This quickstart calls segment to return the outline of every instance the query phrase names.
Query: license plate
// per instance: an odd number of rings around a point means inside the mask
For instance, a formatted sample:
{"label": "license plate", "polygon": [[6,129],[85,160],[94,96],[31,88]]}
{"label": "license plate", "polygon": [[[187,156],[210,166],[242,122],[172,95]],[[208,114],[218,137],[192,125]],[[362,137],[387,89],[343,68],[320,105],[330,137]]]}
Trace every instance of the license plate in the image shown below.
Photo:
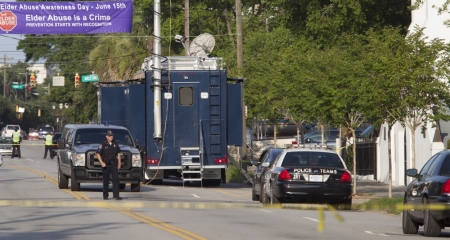
{"label": "license plate", "polygon": [[322,182],[323,180],[323,176],[321,175],[309,175],[309,181],[312,182]]}

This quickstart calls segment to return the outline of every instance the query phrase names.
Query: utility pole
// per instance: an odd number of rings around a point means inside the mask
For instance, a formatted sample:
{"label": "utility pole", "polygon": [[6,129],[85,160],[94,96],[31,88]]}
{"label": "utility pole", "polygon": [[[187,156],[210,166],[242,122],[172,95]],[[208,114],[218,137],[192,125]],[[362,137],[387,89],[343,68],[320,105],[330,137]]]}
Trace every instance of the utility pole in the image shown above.
{"label": "utility pole", "polygon": [[6,60],[12,60],[12,58],[6,58],[6,53],[4,56],[4,66],[3,64],[4,72],[4,78],[3,91],[3,95],[6,99]]}
{"label": "utility pole", "polygon": [[237,47],[237,64],[238,70],[240,74],[239,78],[243,78],[241,74],[243,69],[243,47],[242,28],[242,17],[241,4],[241,0],[236,0],[236,27]]}
{"label": "utility pole", "polygon": [[[185,33],[184,34],[186,38],[185,42],[184,42],[186,50],[187,48],[188,50],[190,45],[189,36],[190,36],[189,29],[189,0],[185,0],[185,4],[184,11],[185,15],[184,28]],[[187,52],[184,54],[187,56],[189,56],[189,53]]]}
{"label": "utility pole", "polygon": [[[244,78],[242,73],[243,71],[243,48],[242,25],[242,19],[241,0],[235,0],[236,18],[236,34],[237,40],[236,38],[237,46],[237,60],[238,74],[239,72],[238,78],[242,79]],[[242,164],[242,160],[247,157],[247,148],[245,143],[242,148],[240,160],[241,160],[241,168],[243,167],[246,172],[247,170],[247,166],[246,164]],[[243,123],[242,127],[243,131],[243,139],[246,139],[246,126],[245,119],[243,119]],[[245,116],[245,102],[243,99],[242,102],[243,116]]]}

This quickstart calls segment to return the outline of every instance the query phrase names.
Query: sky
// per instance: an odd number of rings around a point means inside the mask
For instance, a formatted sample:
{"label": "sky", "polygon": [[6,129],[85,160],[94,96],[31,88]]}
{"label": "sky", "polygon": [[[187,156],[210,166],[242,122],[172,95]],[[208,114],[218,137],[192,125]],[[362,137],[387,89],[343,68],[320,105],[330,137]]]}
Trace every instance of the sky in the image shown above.
{"label": "sky", "polygon": [[[7,60],[6,61],[7,64],[12,64],[17,63],[20,59],[20,61],[24,62],[25,58],[24,52],[16,50],[16,49],[19,39],[24,39],[24,35],[12,34],[0,34],[0,64],[3,64],[5,55],[6,55]],[[0,2],[15,2],[15,0],[0,0]]]}

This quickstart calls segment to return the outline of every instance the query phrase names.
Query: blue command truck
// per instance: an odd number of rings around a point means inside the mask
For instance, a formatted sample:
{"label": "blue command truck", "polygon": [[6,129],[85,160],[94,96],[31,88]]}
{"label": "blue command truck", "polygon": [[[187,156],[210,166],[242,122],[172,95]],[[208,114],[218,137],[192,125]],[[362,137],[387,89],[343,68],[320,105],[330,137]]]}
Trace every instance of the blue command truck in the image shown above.
{"label": "blue command truck", "polygon": [[143,70],[146,76],[139,79],[115,82],[103,82],[99,84],[98,96],[99,100],[99,121],[128,128],[134,139],[138,140],[142,152],[144,170],[142,182],[162,183],[164,179],[176,177],[183,180],[183,184],[187,181],[199,181],[203,185],[218,186],[225,180],[225,171],[228,161],[227,146],[242,146],[243,113],[242,100],[243,90],[242,81],[227,79],[227,71],[222,68],[222,59],[193,56],[165,57],[159,68],[155,68],[151,60],[146,59],[147,70]]}

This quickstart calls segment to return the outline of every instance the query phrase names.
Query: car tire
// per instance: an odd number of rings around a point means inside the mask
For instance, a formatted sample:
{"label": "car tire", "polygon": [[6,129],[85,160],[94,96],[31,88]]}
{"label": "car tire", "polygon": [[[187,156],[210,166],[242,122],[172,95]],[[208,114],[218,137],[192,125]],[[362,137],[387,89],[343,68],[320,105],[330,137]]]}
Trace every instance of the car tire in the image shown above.
{"label": "car tire", "polygon": [[80,189],[80,183],[77,182],[75,176],[75,172],[74,172],[72,164],[70,165],[71,173],[71,191],[79,191]]}
{"label": "car tire", "polygon": [[[424,235],[428,237],[436,237],[440,236],[441,232],[441,228],[439,224],[433,217],[429,209],[426,209],[424,213],[424,225],[423,223],[424,229]],[[425,206],[430,206],[428,205],[428,201],[426,198],[425,202]]]}
{"label": "car tire", "polygon": [[263,205],[268,204],[270,203],[265,190],[265,184],[263,184],[262,186],[261,184],[261,189],[260,200]]}
{"label": "car tire", "polygon": [[131,186],[131,192],[140,192],[140,182],[135,184],[132,183]]}
{"label": "car tire", "polygon": [[259,201],[259,197],[260,196],[256,195],[255,187],[253,183],[252,190],[252,201]]}
{"label": "car tire", "polygon": [[343,200],[339,205],[338,203],[337,209],[342,210],[351,210],[352,200],[352,198],[348,198],[350,199]]}
{"label": "car tire", "polygon": [[402,223],[403,234],[417,234],[418,232],[419,224],[413,221],[409,214],[407,210],[403,210]]}
{"label": "car tire", "polygon": [[274,188],[272,184],[271,186],[271,199],[270,197],[271,201],[271,204],[279,204],[281,203],[280,199],[275,196],[274,193]]}
{"label": "car tire", "polygon": [[66,176],[62,173],[60,168],[58,166],[58,185],[59,189],[68,189],[68,180],[67,176]]}
{"label": "car tire", "polygon": [[124,190],[126,186],[126,184],[119,184],[119,188],[120,190]]}

